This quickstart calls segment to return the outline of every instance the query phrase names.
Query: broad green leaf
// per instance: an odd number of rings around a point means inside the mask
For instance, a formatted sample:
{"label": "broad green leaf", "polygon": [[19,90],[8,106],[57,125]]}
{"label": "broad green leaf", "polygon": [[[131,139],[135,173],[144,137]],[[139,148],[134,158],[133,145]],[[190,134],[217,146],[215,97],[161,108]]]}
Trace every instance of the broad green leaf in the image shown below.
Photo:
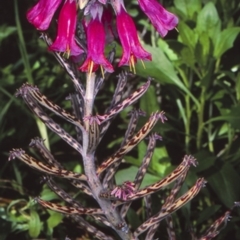
{"label": "broad green leaf", "polygon": [[143,77],[152,77],[157,81],[161,83],[166,83],[175,85],[183,91],[190,96],[197,106],[199,106],[199,102],[198,101],[189,90],[189,89],[185,87],[185,86],[179,78],[175,70],[173,65],[168,59],[160,48],[155,48],[145,44],[144,48],[149,52],[152,54],[152,61],[150,62],[144,62],[144,63],[146,67],[145,70],[139,62],[136,66],[136,70],[137,74]]}
{"label": "broad green leaf", "polygon": [[181,61],[187,65],[188,66],[192,68],[194,67],[196,59],[195,61],[195,58],[194,53],[187,47],[186,47],[182,49],[181,54]]}
{"label": "broad green leaf", "polygon": [[203,65],[201,66],[207,66],[205,65],[209,62],[210,54],[211,54],[210,49],[210,40],[207,33],[205,32],[203,32],[199,37],[199,41],[196,48],[195,54],[195,58],[198,59],[199,64]]}
{"label": "broad green leaf", "polygon": [[[233,27],[226,29],[221,32],[217,37],[216,39],[216,43],[214,46],[214,57],[217,59],[221,57],[223,53],[227,51],[228,50],[233,47],[233,44],[236,38],[240,32],[240,27]],[[238,54],[237,51],[236,54]]]}
{"label": "broad green leaf", "polygon": [[225,206],[229,208],[232,207],[234,202],[239,200],[240,192],[240,185],[238,184],[240,181],[240,177],[238,173],[229,163],[227,163],[222,166],[220,170],[216,168],[216,171],[212,171],[212,173],[207,179],[207,180],[209,184],[222,202]]}
{"label": "broad green leaf", "polygon": [[140,100],[140,109],[144,109],[145,112],[148,117],[151,113],[156,111],[159,110],[159,104],[158,104],[155,92],[155,90],[154,86],[150,86],[148,90],[143,96]]}
{"label": "broad green leaf", "polygon": [[47,222],[48,228],[52,230],[55,227],[61,223],[64,216],[60,213],[52,211],[48,211],[50,215],[50,216],[47,220]]}
{"label": "broad green leaf", "polygon": [[37,212],[33,210],[31,210],[30,213],[29,229],[28,231],[31,238],[36,238],[40,234],[41,226],[41,222],[39,216]]}
{"label": "broad green leaf", "polygon": [[179,34],[182,43],[188,46],[192,53],[193,53],[198,40],[198,34],[191,29],[188,25],[183,22],[180,22],[178,26]]}
{"label": "broad green leaf", "polygon": [[55,193],[51,190],[45,185],[42,191],[40,196],[42,197],[40,198],[46,201],[50,201],[54,199],[58,199],[59,197],[55,194],[57,193]]}
{"label": "broad green leaf", "polygon": [[153,77],[153,78],[161,83],[169,83],[181,86],[183,89],[184,87],[181,81],[178,77],[173,65],[168,59],[162,50],[162,49],[149,46],[150,45],[145,45],[144,48],[149,52],[152,54],[152,61],[148,61],[144,62],[145,68],[143,68],[142,63],[140,63],[136,64],[136,73],[141,76],[146,77]]}
{"label": "broad green leaf", "polygon": [[138,170],[138,168],[134,166],[131,166],[131,167],[117,171],[117,173],[115,175],[116,184],[119,185],[126,181],[134,181],[134,179]]}
{"label": "broad green leaf", "polygon": [[199,0],[174,0],[174,4],[177,9],[183,13],[184,13],[185,16],[190,18],[192,19],[194,15],[200,11],[201,9],[201,1]]}
{"label": "broad green leaf", "polygon": [[161,146],[163,147],[156,147],[149,166],[151,170],[161,176],[162,176],[166,175],[166,171],[171,167],[170,159],[169,157],[165,146]]}
{"label": "broad green leaf", "polygon": [[[119,185],[126,181],[134,181],[136,175],[138,170],[138,167],[132,166],[126,169],[123,169],[118,171],[115,176],[116,184]],[[142,188],[149,185],[154,183],[158,181],[159,179],[160,178],[153,175],[146,173],[142,183],[141,185],[141,189]]]}
{"label": "broad green leaf", "polygon": [[196,29],[199,34],[199,35],[203,33],[204,32],[208,33],[208,35],[215,43],[215,40],[220,31],[221,24],[220,19],[217,12],[216,8],[213,2],[208,2],[204,7],[199,14],[197,18],[197,24]]}
{"label": "broad green leaf", "polygon": [[[169,43],[170,41],[167,42],[165,41],[161,38],[159,38],[157,42],[157,46],[161,48],[162,50],[166,55],[170,61],[176,61],[178,60],[178,56],[173,49],[170,48]],[[180,43],[176,41],[172,41],[172,45],[174,45],[174,43],[178,43],[176,44]]]}

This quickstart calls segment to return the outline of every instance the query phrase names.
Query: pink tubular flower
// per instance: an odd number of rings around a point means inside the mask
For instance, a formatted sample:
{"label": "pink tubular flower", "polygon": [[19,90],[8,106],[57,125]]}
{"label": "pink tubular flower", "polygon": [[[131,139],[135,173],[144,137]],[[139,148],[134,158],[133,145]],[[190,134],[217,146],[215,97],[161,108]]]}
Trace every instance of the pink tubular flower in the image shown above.
{"label": "pink tubular flower", "polygon": [[88,52],[87,57],[85,61],[81,67],[79,68],[81,71],[88,72],[92,72],[96,71],[99,66],[103,66],[104,69],[109,72],[113,72],[114,71],[113,67],[109,61],[105,58],[104,54],[105,36],[104,27],[103,25],[97,17],[96,19],[92,19],[89,23],[87,27],[87,40]]}
{"label": "pink tubular flower", "polygon": [[98,0],[99,2],[105,5],[107,2],[107,0]]}
{"label": "pink tubular flower", "polygon": [[48,29],[49,26],[53,16],[55,12],[59,6],[62,0],[39,0],[39,2],[32,8],[27,12],[27,18],[29,22],[35,26],[38,30],[42,30],[43,31],[47,29]]}
{"label": "pink tubular flower", "polygon": [[137,33],[136,28],[132,19],[127,13],[122,6],[120,9],[121,10],[117,12],[117,18],[116,16],[118,34],[123,48],[123,54],[119,63],[119,66],[125,65],[129,65],[131,70],[132,67],[134,71],[135,66],[134,66],[137,59],[146,60],[151,60],[151,54],[145,51],[142,47],[139,41]]}
{"label": "pink tubular flower", "polygon": [[74,38],[75,34],[76,27],[77,15],[76,1],[74,0],[66,0],[61,10],[59,15],[58,26],[58,34],[53,44],[50,46],[49,50],[67,53],[67,56],[76,56],[82,53],[83,53],[83,51],[76,43]]}
{"label": "pink tubular flower", "polygon": [[138,2],[140,6],[143,11],[148,17],[159,34],[163,37],[169,32],[167,31],[174,29],[178,23],[178,18],[173,14],[169,12],[165,9],[155,0],[138,0]]}

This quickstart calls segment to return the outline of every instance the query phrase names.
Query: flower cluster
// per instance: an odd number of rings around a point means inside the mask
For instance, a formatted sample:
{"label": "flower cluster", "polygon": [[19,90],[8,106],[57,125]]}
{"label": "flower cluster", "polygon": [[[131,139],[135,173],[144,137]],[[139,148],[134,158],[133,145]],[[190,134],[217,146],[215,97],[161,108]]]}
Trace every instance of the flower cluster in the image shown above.
{"label": "flower cluster", "polygon": [[[84,25],[85,33],[87,40],[87,55],[86,59],[79,70],[86,72],[92,72],[97,70],[100,65],[106,72],[113,72],[113,65],[105,58],[104,53],[105,45],[107,40],[107,36],[119,37],[123,50],[123,54],[117,66],[128,65],[133,69],[137,60],[151,60],[151,54],[144,50],[139,41],[135,25],[133,20],[127,12],[123,0],[64,0],[40,0],[35,6],[28,11],[27,16],[28,21],[34,25],[38,30],[43,31],[47,30],[57,9],[62,5],[58,19],[58,32],[55,40],[48,50],[65,53],[67,57],[72,56],[77,56],[85,52],[78,44],[75,39],[75,35],[77,23],[77,15],[78,9],[83,12],[83,18],[78,21]],[[139,6],[148,17],[160,35],[164,37],[168,31],[176,27],[178,20],[176,16],[166,10],[155,0],[138,0]],[[109,13],[109,6],[111,6],[116,15],[116,22],[117,34],[114,33],[114,30],[110,23],[115,21]]]}

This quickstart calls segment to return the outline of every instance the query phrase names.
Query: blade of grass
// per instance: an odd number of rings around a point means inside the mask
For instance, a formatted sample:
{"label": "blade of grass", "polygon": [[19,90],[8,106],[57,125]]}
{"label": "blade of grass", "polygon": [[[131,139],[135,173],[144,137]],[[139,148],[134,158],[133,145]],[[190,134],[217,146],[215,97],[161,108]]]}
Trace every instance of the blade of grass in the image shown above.
{"label": "blade of grass", "polygon": [[[26,75],[29,83],[33,85],[34,85],[34,81],[33,80],[31,67],[29,61],[28,54],[26,48],[25,41],[23,35],[22,29],[19,17],[18,9],[18,5],[17,0],[14,1],[15,17],[16,23],[18,36],[19,38],[19,49],[22,57],[23,63],[25,70]],[[45,140],[45,143],[48,149],[50,149],[50,147],[48,135],[46,126],[44,124],[40,119],[36,118],[35,119],[37,120],[35,120],[39,130],[41,137],[41,138]]]}

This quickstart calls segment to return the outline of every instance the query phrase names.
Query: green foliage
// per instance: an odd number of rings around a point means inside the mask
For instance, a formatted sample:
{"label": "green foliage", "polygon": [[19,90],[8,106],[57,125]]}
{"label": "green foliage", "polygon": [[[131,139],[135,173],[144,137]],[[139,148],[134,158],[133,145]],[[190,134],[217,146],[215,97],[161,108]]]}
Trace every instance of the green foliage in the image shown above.
{"label": "green foliage", "polygon": [[[156,102],[154,90],[150,89],[148,94],[140,100],[140,106],[148,112],[160,109],[165,111],[169,119],[168,125],[162,130],[160,125],[158,130],[163,131],[163,141],[166,146],[163,152],[159,149],[156,154],[161,167],[161,159],[167,159],[175,163],[186,153],[194,154],[199,162],[199,166],[192,170],[199,176],[206,176],[209,190],[203,191],[196,204],[200,207],[204,206],[208,211],[198,212],[198,217],[194,219],[202,224],[203,220],[213,219],[218,209],[230,208],[239,197],[239,188],[238,183],[240,175],[239,135],[240,109],[239,94],[240,88],[239,82],[240,60],[238,51],[240,27],[239,8],[237,1],[229,1],[228,7],[224,1],[174,0],[174,8],[170,8],[180,17],[177,40],[168,39],[164,40],[153,34],[151,46],[147,44],[146,49],[153,54],[153,62],[144,63],[147,69],[143,69],[140,62],[137,66],[137,74],[144,77],[150,76],[154,77],[155,81],[161,84],[160,101]],[[143,149],[140,148],[138,154],[140,160]],[[134,158],[126,159],[134,164]],[[143,23],[144,28],[149,26]]]}
{"label": "green foliage", "polygon": [[235,202],[237,198],[238,199],[240,192],[240,187],[237,183],[240,179],[239,173],[237,172],[231,164],[227,163],[226,163],[221,166],[215,166],[212,170],[212,174],[208,177],[208,181],[210,185],[217,195],[219,199],[224,204],[229,208],[231,208],[233,202]]}
{"label": "green foliage", "polygon": [[222,55],[222,54],[228,50],[233,47],[233,44],[236,38],[240,32],[240,27],[233,27],[225,29],[218,35],[217,34],[216,43],[214,47],[214,51],[213,56],[217,59],[219,59]]}
{"label": "green foliage", "polygon": [[[43,89],[60,102],[59,104],[65,104],[65,109],[70,107],[69,102],[61,102],[66,96],[64,91],[72,85],[64,80],[67,78],[64,72],[47,51],[45,44],[40,40],[32,26],[28,25],[31,35],[27,34],[26,27],[22,28],[21,24],[25,22],[25,13],[27,9],[32,3],[30,0],[28,5],[23,4],[17,5],[18,1],[15,1],[15,15],[12,8],[7,8],[6,12],[11,12],[12,22],[5,22],[0,27],[0,53],[1,57],[0,72],[0,107],[1,111],[0,118],[0,156],[1,160],[0,171],[0,193],[1,197],[0,204],[0,240],[19,239],[35,239],[42,235],[45,238],[51,239],[55,228],[62,222],[62,215],[51,211],[47,212],[34,203],[33,198],[39,195],[44,199],[50,200],[57,199],[56,195],[51,191],[44,188],[43,191],[35,186],[40,184],[40,176],[34,172],[30,173],[29,168],[22,165],[16,165],[14,161],[10,163],[7,161],[9,149],[19,146],[27,146],[32,138],[36,136],[40,136],[45,139],[45,143],[49,146],[51,141],[51,149],[58,154],[62,158],[64,152],[58,150],[59,139],[54,135],[48,132],[45,125],[38,119],[33,117],[22,101],[14,96],[16,89],[26,82],[34,83]],[[29,192],[22,186],[27,183]],[[58,91],[53,91],[50,89],[61,89]],[[74,161],[74,156],[71,160],[71,165]],[[67,156],[71,155],[71,151],[69,151]],[[4,12],[1,17],[7,14]],[[77,166],[80,172],[81,167]]]}

